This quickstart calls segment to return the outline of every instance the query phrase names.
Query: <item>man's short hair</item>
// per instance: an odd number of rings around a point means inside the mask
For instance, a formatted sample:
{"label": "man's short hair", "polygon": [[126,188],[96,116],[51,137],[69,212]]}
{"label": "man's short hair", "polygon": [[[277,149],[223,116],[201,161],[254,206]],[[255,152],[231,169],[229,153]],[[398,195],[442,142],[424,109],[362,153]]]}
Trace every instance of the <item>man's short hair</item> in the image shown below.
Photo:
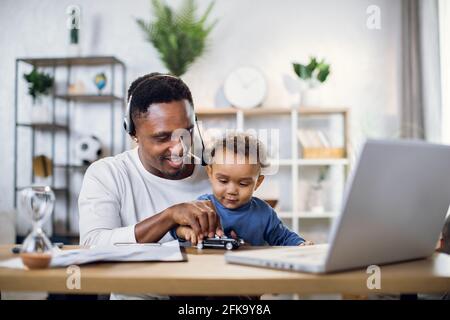
{"label": "man's short hair", "polygon": [[180,78],[167,74],[158,73],[154,72],[137,78],[130,86],[128,90],[128,97],[127,99],[130,105],[130,111],[132,120],[148,112],[148,108],[155,103],[167,103],[175,101],[187,100],[193,107],[193,102],[192,95],[188,87]]}
{"label": "man's short hair", "polygon": [[265,147],[262,142],[252,135],[245,133],[231,133],[222,138],[215,141],[210,148],[209,153],[209,164],[215,163],[215,158],[218,150],[226,151],[230,151],[239,156],[243,156],[248,164],[258,164],[261,168],[265,168],[269,166],[269,163],[267,161],[267,155]]}

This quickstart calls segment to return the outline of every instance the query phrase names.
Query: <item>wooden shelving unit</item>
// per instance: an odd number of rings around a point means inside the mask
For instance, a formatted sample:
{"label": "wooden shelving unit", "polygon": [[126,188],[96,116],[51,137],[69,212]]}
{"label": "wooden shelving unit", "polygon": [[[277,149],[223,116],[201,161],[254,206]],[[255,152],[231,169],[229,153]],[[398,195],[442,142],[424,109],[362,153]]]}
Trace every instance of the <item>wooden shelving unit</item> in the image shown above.
{"label": "wooden shelving unit", "polygon": [[122,61],[117,58],[113,56],[87,56],[85,57],[66,57],[44,58],[21,58],[16,60],[30,64],[37,67],[52,67],[65,66],[63,67],[72,66],[91,66],[114,65],[120,65],[124,67],[126,66]]}
{"label": "wooden shelving unit", "polygon": [[[285,168],[290,168],[292,184],[291,189],[292,197],[290,205],[291,210],[277,212],[281,218],[292,219],[292,226],[295,231],[299,232],[299,219],[333,219],[337,214],[338,207],[322,213],[306,212],[300,210],[298,195],[299,191],[300,169],[302,167],[336,166],[343,169],[344,177],[344,184],[351,164],[350,153],[350,112],[347,107],[301,107],[297,109],[293,109],[272,107],[263,107],[245,110],[230,107],[220,108],[214,108],[200,107],[196,109],[196,113],[200,120],[204,120],[206,122],[210,119],[219,117],[234,118],[236,122],[236,130],[246,130],[245,123],[247,119],[252,119],[256,117],[262,121],[266,121],[279,116],[289,117],[290,123],[285,124],[290,127],[291,151],[291,157],[282,159],[272,160],[271,162]],[[309,117],[328,117],[334,115],[341,116],[343,123],[343,131],[341,132],[343,139],[346,158],[314,159],[305,159],[300,157],[300,149],[297,137],[297,131],[299,128],[299,119]]]}
{"label": "wooden shelving unit", "polygon": [[122,101],[123,99],[124,98],[112,95],[56,95],[55,97],[62,100],[78,102],[89,103],[110,103],[116,101]]}
{"label": "wooden shelving unit", "polygon": [[34,130],[45,131],[69,131],[69,127],[68,126],[63,124],[47,123],[17,123],[17,126],[22,127],[28,127]]}
{"label": "wooden shelving unit", "polygon": [[291,114],[292,112],[296,112],[302,115],[320,115],[339,114],[343,114],[349,112],[348,108],[342,107],[301,107],[297,109],[292,109],[280,107],[264,107],[249,109],[238,109],[233,107],[213,108],[201,107],[196,108],[196,114],[204,116],[231,115],[241,113],[245,115],[260,115]]}
{"label": "wooden shelving unit", "polygon": [[[50,186],[57,195],[57,201],[65,201],[65,227],[63,232],[54,227],[57,221],[53,220],[53,236],[59,239],[73,238],[70,220],[71,206],[71,177],[74,173],[86,170],[88,166],[71,163],[71,128],[73,124],[71,120],[71,109],[86,104],[110,104],[110,152],[115,154],[115,134],[118,127],[115,118],[117,106],[122,117],[125,110],[126,80],[126,66],[122,61],[113,56],[89,56],[85,57],[28,58],[16,58],[15,73],[15,109],[14,162],[14,187],[16,191],[14,198],[14,204],[17,208],[18,193],[24,186],[18,186],[18,176],[30,175],[28,180],[30,185],[35,184],[35,176],[33,170],[29,171],[18,167],[19,153],[18,149],[21,142],[18,132],[19,128],[27,128],[30,134],[31,148],[29,157],[33,158],[36,154],[36,132],[44,132],[49,135],[48,142],[51,146],[51,152],[49,156],[53,163],[53,173]],[[67,88],[71,82],[71,75],[75,67],[105,67],[109,69],[110,92],[101,95],[93,94],[82,94],[76,95],[56,93],[55,85],[51,94],[51,118],[49,122],[40,123],[31,123],[20,120],[19,111],[23,104],[19,100],[19,81],[22,77],[22,65],[27,65],[48,70],[53,77],[57,79],[56,73],[61,69],[65,69]],[[55,159],[56,142],[55,137],[62,134],[66,143],[57,146],[65,149],[65,161]],[[55,185],[55,170],[63,171],[65,186]],[[65,115],[64,123],[56,122],[56,110],[63,110]],[[115,81],[117,73],[121,74],[120,80],[123,85],[119,88],[115,88]],[[121,151],[125,150],[125,132],[121,142]]]}

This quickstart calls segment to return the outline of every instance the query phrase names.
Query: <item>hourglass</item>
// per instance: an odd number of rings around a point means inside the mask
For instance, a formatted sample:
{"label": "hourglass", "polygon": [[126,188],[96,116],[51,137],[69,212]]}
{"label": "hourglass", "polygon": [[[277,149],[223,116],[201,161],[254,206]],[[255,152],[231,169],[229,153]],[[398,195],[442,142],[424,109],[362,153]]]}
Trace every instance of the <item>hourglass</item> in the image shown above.
{"label": "hourglass", "polygon": [[22,245],[21,252],[21,257],[24,264],[30,269],[43,268],[47,267],[50,263],[51,257],[52,244],[42,229],[43,224],[51,214],[53,210],[55,200],[55,196],[51,188],[47,186],[34,186],[23,189],[20,195],[22,207],[27,211],[29,216],[32,220],[33,228],[32,232],[27,236]]}

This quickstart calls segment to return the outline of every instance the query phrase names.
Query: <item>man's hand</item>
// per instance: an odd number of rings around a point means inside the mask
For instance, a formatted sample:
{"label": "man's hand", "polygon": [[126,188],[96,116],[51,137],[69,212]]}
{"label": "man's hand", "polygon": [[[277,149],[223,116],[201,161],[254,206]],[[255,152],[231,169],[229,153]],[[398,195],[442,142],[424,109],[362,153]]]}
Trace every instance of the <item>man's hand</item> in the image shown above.
{"label": "man's hand", "polygon": [[308,246],[313,245],[315,244],[311,241],[305,241],[300,244],[298,245],[301,246]]}
{"label": "man's hand", "polygon": [[209,201],[192,201],[194,202],[181,203],[170,207],[159,213],[140,222],[135,225],[135,238],[138,243],[148,243],[157,242],[170,230],[178,225],[186,226],[191,228],[197,237],[197,240],[201,240],[206,236],[214,236],[214,234],[223,235],[223,231],[220,220],[215,211],[213,204]]}
{"label": "man's hand", "polygon": [[176,233],[179,238],[180,238],[191,242],[192,246],[196,246],[198,244],[199,240],[197,236],[194,231],[190,227],[184,226],[179,226],[178,228],[177,226]]}
{"label": "man's hand", "polygon": [[220,236],[224,235],[220,220],[220,219],[216,213],[213,204],[208,200],[199,201],[190,202],[177,204],[169,208],[168,209],[173,222],[181,226],[190,227],[191,231],[188,232],[184,229],[185,234],[189,234],[190,241],[194,244],[192,240],[192,231],[198,241],[202,240],[205,237],[212,237],[216,234]]}

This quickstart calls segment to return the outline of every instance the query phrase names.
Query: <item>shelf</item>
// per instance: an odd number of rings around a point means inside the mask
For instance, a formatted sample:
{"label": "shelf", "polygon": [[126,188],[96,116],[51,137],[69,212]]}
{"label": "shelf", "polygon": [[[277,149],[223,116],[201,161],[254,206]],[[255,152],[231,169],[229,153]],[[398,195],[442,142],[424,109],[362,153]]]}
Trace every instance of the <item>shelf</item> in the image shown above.
{"label": "shelf", "polygon": [[277,107],[279,108],[273,107],[262,107],[260,108],[256,108],[252,109],[240,110],[242,111],[244,115],[252,115],[256,116],[273,115],[290,115],[292,112],[292,110],[287,108]]}
{"label": "shelf", "polygon": [[195,111],[196,115],[201,116],[211,116],[230,115],[236,115],[238,110],[234,108],[226,107],[228,108],[201,108],[195,109]]}
{"label": "shelf", "polygon": [[[51,188],[55,193],[66,192],[68,189],[65,187],[54,187],[56,188],[51,187]],[[16,188],[16,192],[17,192],[29,187],[32,187],[32,185],[29,186],[17,187]],[[37,183],[36,185],[38,185]]]}
{"label": "shelf", "polygon": [[293,165],[294,161],[290,159],[279,159],[278,161],[275,159],[270,159],[268,160],[270,164],[278,164],[280,166],[289,166]]}
{"label": "shelf", "polygon": [[85,171],[90,166],[84,165],[73,165],[59,164],[55,164],[54,167],[60,169],[65,169],[76,170]]}
{"label": "shelf", "polygon": [[82,102],[93,103],[102,103],[118,101],[123,102],[123,98],[117,96],[111,95],[55,95],[56,98],[68,101]]}
{"label": "shelf", "polygon": [[335,165],[349,165],[349,160],[345,158],[343,159],[300,159],[296,160],[296,164],[303,166],[314,166]]}
{"label": "shelf", "polygon": [[329,219],[334,218],[338,215],[337,214],[336,212],[325,212],[321,213],[311,212],[300,212],[295,215],[297,218],[308,219]]}
{"label": "shelf", "polygon": [[69,130],[68,126],[59,124],[45,123],[17,123],[17,126],[25,127],[29,127],[35,129],[35,130],[48,131],[69,131]]}
{"label": "shelf", "polygon": [[319,213],[303,211],[298,213],[293,214],[292,212],[277,212],[277,215],[281,218],[293,218],[293,217],[301,219],[331,219],[339,215],[335,212],[327,212]]}
{"label": "shelf", "polygon": [[[234,115],[241,111],[243,115],[286,115],[291,114],[294,109],[287,108],[283,107],[262,107],[250,109],[239,109],[231,107],[219,108],[209,108],[201,107],[196,110],[196,114],[200,116],[209,116],[230,115]],[[340,107],[301,107],[296,110],[300,115],[320,115],[339,114],[343,114],[348,112],[348,108]]]}
{"label": "shelf", "polygon": [[115,57],[111,56],[87,56],[85,57],[70,57],[64,58],[60,57],[48,58],[21,58],[16,60],[25,62],[37,67],[67,66],[98,66],[112,64],[118,64],[124,66],[123,62]]}
{"label": "shelf", "polygon": [[300,107],[299,110],[299,114],[302,115],[309,115],[313,116],[320,115],[341,114],[346,114],[349,110],[350,109],[343,107]]}
{"label": "shelf", "polygon": [[349,160],[345,158],[346,159],[297,159],[293,160],[289,159],[281,159],[277,161],[273,159],[269,160],[272,164],[274,164],[278,163],[279,166],[289,166],[293,165],[308,166],[315,166],[336,165],[349,165]]}

